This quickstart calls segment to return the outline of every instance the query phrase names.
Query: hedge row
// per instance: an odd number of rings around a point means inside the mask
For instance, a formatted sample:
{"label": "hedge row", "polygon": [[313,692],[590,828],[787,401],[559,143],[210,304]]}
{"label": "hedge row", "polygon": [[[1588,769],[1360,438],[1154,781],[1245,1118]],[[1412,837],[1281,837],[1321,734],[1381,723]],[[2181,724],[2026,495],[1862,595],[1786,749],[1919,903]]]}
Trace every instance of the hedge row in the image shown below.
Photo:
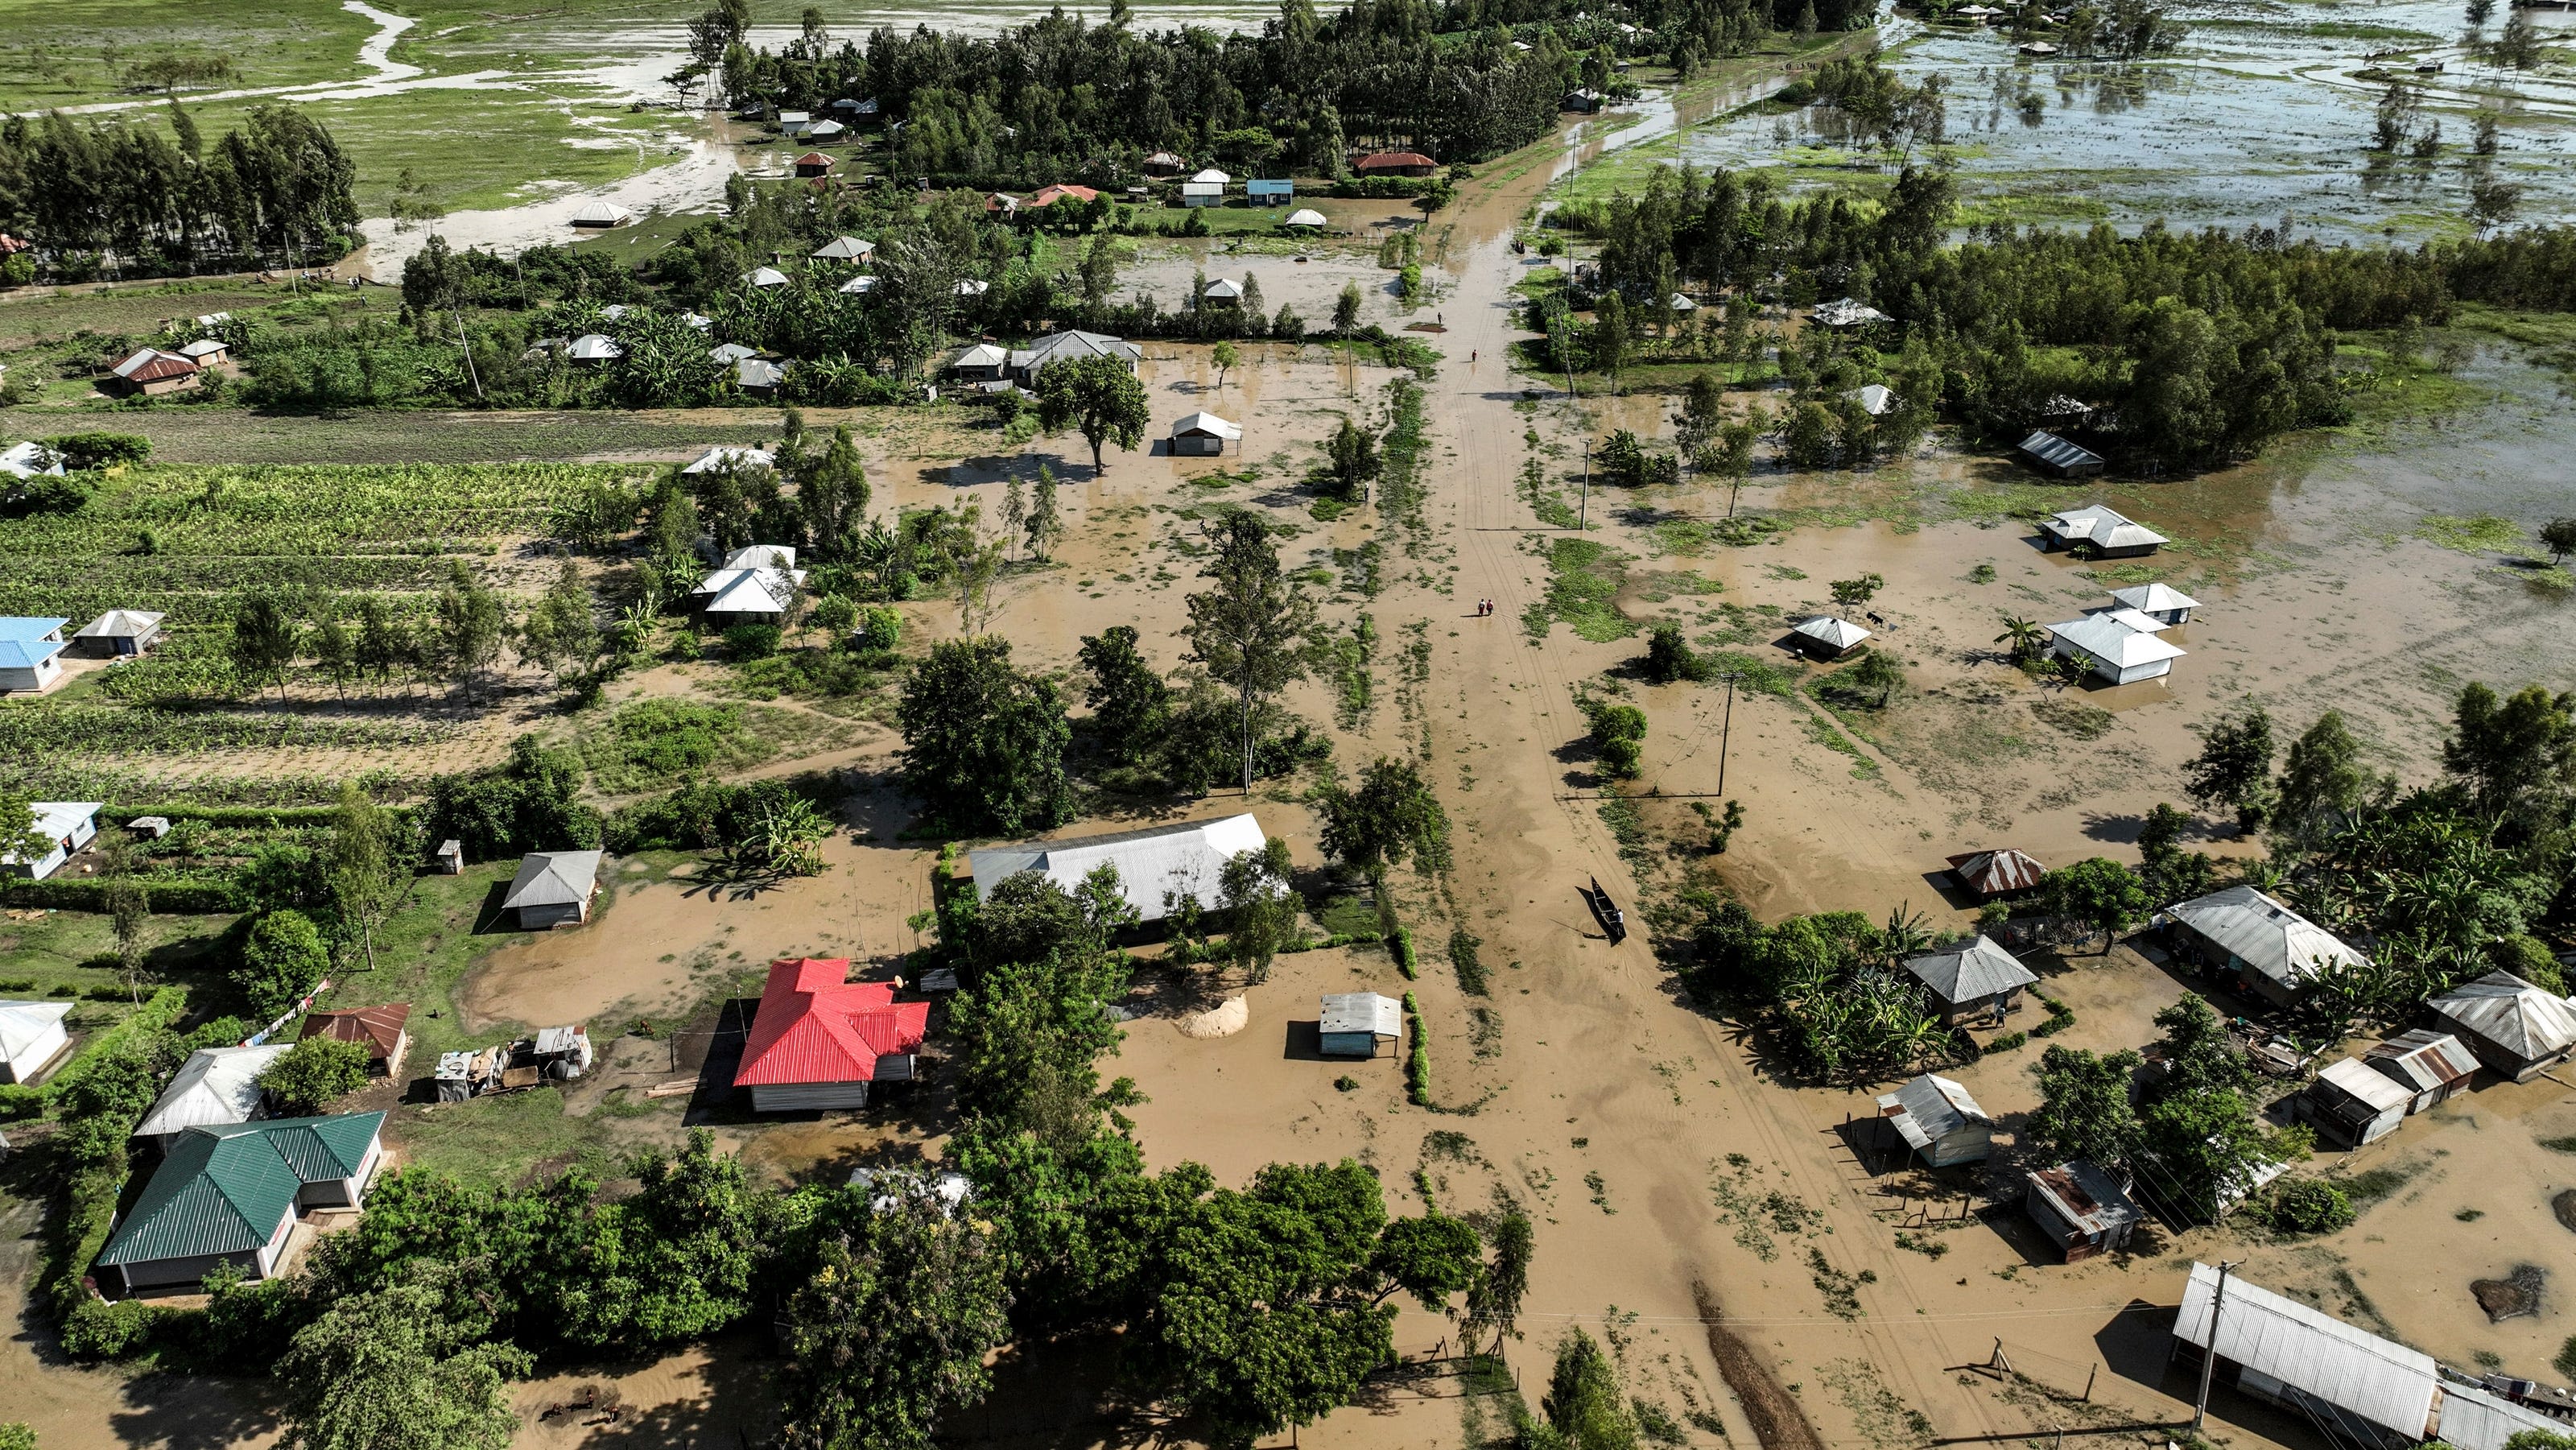
{"label": "hedge row", "polygon": [[1416,1106],[1431,1107],[1429,1068],[1427,1050],[1427,1026],[1422,1018],[1416,994],[1408,990],[1403,997],[1403,1008],[1412,1025],[1412,1037],[1406,1063],[1408,1100]]}
{"label": "hedge row", "polygon": [[1388,944],[1402,975],[1408,980],[1417,979],[1417,969],[1414,949],[1409,929],[1399,925],[1388,939]]}
{"label": "hedge row", "polygon": [[[230,914],[249,910],[251,901],[238,883],[228,878],[169,881],[144,880],[151,912],[158,914]],[[36,880],[14,877],[0,883],[0,905],[18,908],[47,908],[95,912],[107,910],[104,894],[108,883],[98,878]]]}

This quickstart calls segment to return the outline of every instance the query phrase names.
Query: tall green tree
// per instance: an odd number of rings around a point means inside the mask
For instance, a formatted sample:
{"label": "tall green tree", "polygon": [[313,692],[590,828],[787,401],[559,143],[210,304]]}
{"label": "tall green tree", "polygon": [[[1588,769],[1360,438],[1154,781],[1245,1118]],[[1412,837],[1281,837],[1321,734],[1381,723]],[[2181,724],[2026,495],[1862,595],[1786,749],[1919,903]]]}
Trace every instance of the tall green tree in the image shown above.
{"label": "tall green tree", "polygon": [[2103,934],[2105,955],[2116,944],[2118,933],[2143,919],[2150,906],[2144,884],[2127,866],[2097,856],[2049,871],[2042,879],[2041,896],[2045,909],[2053,916],[2079,922]]}
{"label": "tall green tree", "polygon": [[408,819],[373,802],[354,782],[344,781],[340,786],[326,859],[331,899],[341,922],[359,937],[368,970],[375,968],[375,935],[410,892],[418,844]]}
{"label": "tall green tree", "polygon": [[2305,840],[2340,827],[2361,807],[2373,779],[2360,760],[2361,748],[2339,711],[2328,709],[2289,747],[2277,789],[2277,812],[2280,823],[2295,840]]}
{"label": "tall green tree", "polygon": [[1328,472],[1336,497],[1358,500],[1369,485],[1381,475],[1383,465],[1373,434],[1346,416],[1326,444]]}
{"label": "tall green tree", "polygon": [[1439,800],[1411,762],[1381,757],[1363,769],[1357,789],[1334,787],[1320,803],[1324,821],[1321,845],[1329,855],[1364,873],[1381,888],[1388,869],[1409,859],[1424,875],[1446,870],[1450,862],[1449,824]]}
{"label": "tall green tree", "polygon": [[2576,791],[2576,692],[2553,695],[2544,685],[2530,685],[2505,698],[2481,682],[2464,687],[2455,708],[2453,736],[2443,746],[2444,766],[2469,787],[2478,808],[2488,816],[2527,827],[2562,816],[2571,791]]}
{"label": "tall green tree", "polygon": [[263,912],[250,920],[231,978],[247,999],[255,1016],[264,1022],[281,1014],[320,981],[329,968],[330,956],[321,934],[310,917],[290,907]]}
{"label": "tall green tree", "polygon": [[295,606],[287,595],[271,590],[256,590],[242,596],[235,601],[230,640],[230,660],[238,676],[254,686],[274,685],[283,700],[287,673],[297,654],[302,631],[296,619]]}
{"label": "tall green tree", "polygon": [[440,661],[452,682],[462,688],[469,700],[475,698],[475,685],[483,673],[497,663],[509,632],[507,605],[498,592],[480,580],[462,561],[452,561],[448,580],[435,604],[435,625]]}
{"label": "tall green tree", "polygon": [[488,1318],[478,1324],[472,1295],[457,1293],[457,1270],[425,1264],[404,1282],[373,1292],[338,1298],[294,1336],[274,1376],[286,1395],[286,1443],[298,1450],[504,1450],[519,1425],[505,1383],[530,1372],[532,1358],[506,1342],[487,1341]]}
{"label": "tall green tree", "polygon": [[1565,1450],[1632,1450],[1638,1443],[1638,1428],[1621,1387],[1617,1368],[1598,1343],[1578,1327],[1569,1330],[1560,1344],[1541,1410]]}
{"label": "tall green tree", "polygon": [[1009,834],[1048,829],[1072,817],[1072,800],[1061,757],[1071,732],[1063,701],[1052,681],[1013,668],[1008,641],[990,637],[941,642],[907,672],[897,710],[905,789],[953,830]]}
{"label": "tall green tree", "polygon": [[1237,509],[1202,527],[1212,551],[1202,575],[1212,587],[1187,597],[1191,659],[1236,694],[1239,713],[1243,787],[1248,793],[1254,780],[1255,724],[1259,710],[1288,684],[1306,675],[1302,643],[1315,621],[1315,604],[1283,571],[1266,522],[1252,511]]}
{"label": "tall green tree", "polygon": [[2050,1045],[2032,1071],[2038,1083],[2042,1103],[2028,1121],[2023,1135],[2051,1164],[2084,1158],[2105,1165],[2120,1163],[2136,1145],[2139,1128],[2130,1093],[2130,1081],[2143,1062],[2138,1053],[2123,1050],[2100,1057],[2088,1050]]}
{"label": "tall green tree", "polygon": [[1038,379],[1038,413],[1041,426],[1053,434],[1069,427],[1080,433],[1091,449],[1096,476],[1103,468],[1103,443],[1114,442],[1123,450],[1134,451],[1142,442],[1143,430],[1150,420],[1150,403],[1144,389],[1127,364],[1116,358],[1094,357],[1053,364],[1040,372]]}
{"label": "tall green tree", "polygon": [[2250,705],[2211,724],[2202,751],[2184,766],[2185,792],[2205,809],[2222,803],[2234,808],[2241,828],[2250,831],[2265,815],[2271,794],[2270,773],[2275,748],[2271,718],[2260,705]]}
{"label": "tall green tree", "polygon": [[1077,657],[1087,677],[1084,682],[1085,702],[1091,712],[1092,735],[1104,753],[1118,765],[1142,764],[1156,745],[1170,710],[1170,688],[1138,650],[1139,633],[1131,626],[1117,625],[1081,640]]}
{"label": "tall green tree", "polygon": [[337,1099],[366,1085],[368,1052],[362,1044],[318,1036],[299,1040],[259,1074],[258,1085],[276,1098],[286,1117],[316,1115]]}
{"label": "tall green tree", "polygon": [[1304,904],[1293,889],[1290,851],[1285,838],[1271,837],[1260,850],[1247,849],[1232,856],[1220,870],[1219,905],[1231,921],[1225,948],[1230,960],[1256,983],[1265,980],[1277,952],[1292,941]]}

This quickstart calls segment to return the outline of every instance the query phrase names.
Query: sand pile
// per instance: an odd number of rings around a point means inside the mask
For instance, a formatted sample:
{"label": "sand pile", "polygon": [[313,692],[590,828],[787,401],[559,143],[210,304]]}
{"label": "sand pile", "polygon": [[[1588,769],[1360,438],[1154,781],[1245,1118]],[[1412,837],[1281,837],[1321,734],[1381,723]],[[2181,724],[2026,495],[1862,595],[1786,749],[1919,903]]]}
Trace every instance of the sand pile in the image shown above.
{"label": "sand pile", "polygon": [[1180,1018],[1176,1024],[1182,1035],[1196,1039],[1212,1039],[1230,1036],[1244,1029],[1249,1021],[1248,996],[1239,993],[1210,1010]]}

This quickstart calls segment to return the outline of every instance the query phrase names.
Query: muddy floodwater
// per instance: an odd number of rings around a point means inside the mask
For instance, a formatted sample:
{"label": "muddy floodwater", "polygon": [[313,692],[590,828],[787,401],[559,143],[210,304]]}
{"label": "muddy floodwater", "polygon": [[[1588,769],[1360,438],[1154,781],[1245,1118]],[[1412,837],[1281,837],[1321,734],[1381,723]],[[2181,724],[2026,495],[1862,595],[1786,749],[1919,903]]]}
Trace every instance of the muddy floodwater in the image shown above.
{"label": "muddy floodwater", "polygon": [[[2179,227],[2277,226],[2286,215],[2299,232],[2352,240],[2464,230],[2476,110],[2491,105],[2501,130],[2493,173],[2525,188],[2517,221],[2558,222],[2576,215],[2576,77],[2563,62],[2501,75],[2463,53],[2461,6],[2440,0],[2387,4],[2182,4],[2171,9],[2192,28],[2175,53],[2139,63],[2027,59],[2002,30],[1885,22],[1890,67],[1911,84],[1937,74],[1947,86],[1948,153],[1958,161],[1963,192],[1983,215],[2043,223],[2106,221],[2129,230],[2160,217]],[[1700,165],[1787,167],[1799,189],[1828,188],[1881,169],[1885,160],[1864,139],[1840,133],[1833,112],[1813,107],[1791,117],[1748,112],[1693,129],[1661,152]],[[2419,118],[2394,154],[2372,150],[2375,115],[2385,85],[2356,73],[2374,68],[2404,77],[2423,93]],[[2576,12],[2528,11],[2546,46],[2576,42]],[[2421,157],[2415,144],[2438,121],[2438,145]]]}

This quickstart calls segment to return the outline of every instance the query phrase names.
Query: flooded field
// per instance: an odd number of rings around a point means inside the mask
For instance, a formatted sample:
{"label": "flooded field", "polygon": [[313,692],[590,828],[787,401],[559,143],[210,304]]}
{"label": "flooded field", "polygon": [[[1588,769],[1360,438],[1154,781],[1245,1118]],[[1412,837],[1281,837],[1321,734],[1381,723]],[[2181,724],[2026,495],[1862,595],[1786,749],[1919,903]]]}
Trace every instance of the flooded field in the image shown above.
{"label": "flooded field", "polygon": [[[2035,61],[2017,54],[2004,31],[1886,21],[1890,67],[1911,84],[1938,74],[1948,91],[1948,142],[1974,219],[2139,226],[2157,218],[2191,228],[2291,224],[2300,232],[2351,240],[2465,232],[2474,115],[2491,106],[2500,127],[2494,174],[2525,188],[2517,220],[2551,223],[2576,213],[2576,70],[2564,62],[2576,15],[2534,10],[2532,20],[2558,58],[2530,72],[2498,72],[2463,55],[2460,7],[2435,0],[2365,6],[2260,2],[2175,6],[2192,31],[2175,54],[2140,63]],[[1586,176],[1586,192],[1634,181],[1652,161],[1783,168],[1798,189],[1884,185],[1895,169],[1863,138],[1842,133],[1835,113],[1813,107],[1792,117],[1745,110],[1635,148],[1623,165]],[[2407,143],[2391,154],[2371,150],[2382,84],[2355,74],[2379,65],[2422,90],[2421,113]],[[2442,135],[2431,155],[2417,156],[2414,140],[2438,121]]]}

